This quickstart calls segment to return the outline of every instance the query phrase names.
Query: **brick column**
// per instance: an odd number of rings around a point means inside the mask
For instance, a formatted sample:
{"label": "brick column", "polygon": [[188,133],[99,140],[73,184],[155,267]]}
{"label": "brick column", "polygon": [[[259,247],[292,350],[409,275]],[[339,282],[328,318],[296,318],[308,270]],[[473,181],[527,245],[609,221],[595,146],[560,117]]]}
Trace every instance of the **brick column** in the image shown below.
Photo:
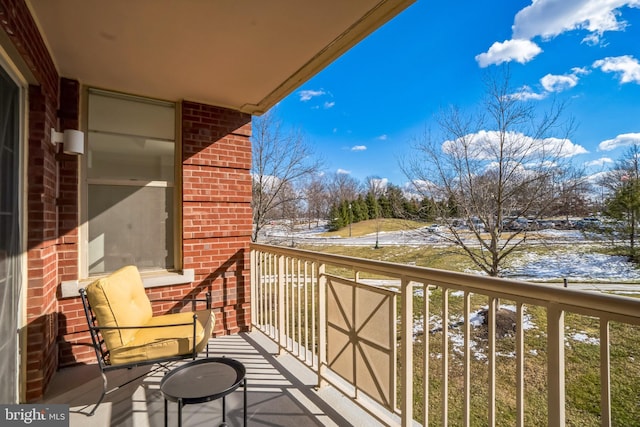
{"label": "brick column", "polygon": [[182,102],[182,152],[183,246],[184,268],[195,268],[195,286],[212,292],[213,305],[216,310],[216,323],[214,335],[229,334],[250,329],[250,310],[249,245],[252,227],[251,196],[251,116],[237,111],[190,102]]}

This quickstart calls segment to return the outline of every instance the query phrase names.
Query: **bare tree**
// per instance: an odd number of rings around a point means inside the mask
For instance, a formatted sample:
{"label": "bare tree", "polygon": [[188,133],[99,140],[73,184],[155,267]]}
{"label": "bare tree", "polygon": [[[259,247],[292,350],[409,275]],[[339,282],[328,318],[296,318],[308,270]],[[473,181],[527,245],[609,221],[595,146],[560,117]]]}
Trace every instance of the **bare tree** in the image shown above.
{"label": "bare tree", "polygon": [[636,237],[640,215],[640,144],[633,144],[616,163],[610,172],[604,175],[601,183],[609,189],[610,195],[606,203],[607,214],[619,221],[623,226],[621,230],[629,241],[628,255],[631,260],[638,261],[640,257],[637,252],[636,243]]}
{"label": "bare tree", "polygon": [[313,151],[299,131],[295,130],[284,130],[281,123],[272,111],[262,116],[255,118],[252,125],[252,160],[253,194],[252,202],[254,227],[252,235],[252,241],[257,241],[259,233],[270,218],[285,211],[289,212],[291,206],[296,206],[303,197],[302,191],[295,191],[302,181],[317,173],[322,163],[313,156]]}
{"label": "bare tree", "polygon": [[[550,210],[558,193],[558,184],[568,177],[569,159],[579,149],[568,139],[573,123],[560,121],[565,106],[554,102],[549,111],[539,115],[532,104],[518,97],[510,86],[509,68],[502,68],[502,72],[486,76],[486,96],[479,109],[480,113],[466,115],[454,106],[442,113],[436,121],[442,134],[438,140],[428,133],[415,144],[415,155],[400,167],[423,195],[440,202],[438,215],[449,229],[443,236],[461,247],[471,260],[482,270],[492,276],[498,276],[505,259],[526,239],[527,227],[526,218],[539,218]],[[461,223],[467,225],[469,231],[460,229]]]}
{"label": "bare tree", "polygon": [[329,212],[329,200],[326,182],[324,175],[316,174],[304,184],[304,188],[306,203],[306,208],[309,229],[313,221],[315,221],[317,227],[320,219],[327,219]]}
{"label": "bare tree", "polygon": [[348,174],[340,173],[334,173],[328,180],[327,187],[331,200],[330,204],[336,205],[344,201],[348,201],[355,200],[361,191],[361,184],[354,178]]}

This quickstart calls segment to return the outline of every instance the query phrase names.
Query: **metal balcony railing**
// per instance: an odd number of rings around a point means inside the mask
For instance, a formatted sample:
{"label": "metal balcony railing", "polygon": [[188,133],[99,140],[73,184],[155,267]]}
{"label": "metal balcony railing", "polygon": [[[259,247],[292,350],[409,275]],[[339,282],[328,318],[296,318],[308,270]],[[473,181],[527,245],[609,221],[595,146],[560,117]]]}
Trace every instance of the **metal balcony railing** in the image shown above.
{"label": "metal balcony railing", "polygon": [[[612,426],[612,415],[622,417],[613,424],[624,425],[626,420],[640,419],[636,395],[628,390],[640,391],[640,380],[636,379],[633,349],[640,348],[640,299],[563,288],[553,285],[535,284],[259,244],[251,244],[252,324],[277,342],[281,351],[293,354],[317,373],[319,388],[329,382],[386,424],[459,425],[550,425],[580,424],[586,405],[591,420],[603,426]],[[575,406],[575,401],[587,399],[587,404]]]}

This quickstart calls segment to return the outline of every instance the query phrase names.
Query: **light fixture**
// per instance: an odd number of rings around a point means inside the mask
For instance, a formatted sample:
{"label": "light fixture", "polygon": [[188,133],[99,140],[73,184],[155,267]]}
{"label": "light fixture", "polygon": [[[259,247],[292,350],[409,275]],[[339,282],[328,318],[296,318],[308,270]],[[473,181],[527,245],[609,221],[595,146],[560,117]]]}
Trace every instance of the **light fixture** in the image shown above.
{"label": "light fixture", "polygon": [[57,132],[55,128],[51,128],[51,141],[54,146],[59,143],[63,143],[63,152],[67,154],[80,155],[84,154],[84,133],[78,130],[68,129],[63,132]]}

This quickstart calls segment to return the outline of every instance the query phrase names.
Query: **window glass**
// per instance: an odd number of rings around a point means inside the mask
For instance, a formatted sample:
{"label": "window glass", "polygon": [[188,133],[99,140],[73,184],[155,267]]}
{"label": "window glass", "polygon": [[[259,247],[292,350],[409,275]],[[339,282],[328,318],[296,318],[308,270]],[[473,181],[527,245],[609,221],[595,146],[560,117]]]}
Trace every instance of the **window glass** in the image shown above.
{"label": "window glass", "polygon": [[90,91],[88,101],[88,150],[87,154],[88,212],[88,257],[89,275],[96,275],[111,272],[125,265],[134,264],[141,270],[170,269],[174,267],[174,206],[173,187],[175,172],[175,108],[173,104],[98,91]]}

